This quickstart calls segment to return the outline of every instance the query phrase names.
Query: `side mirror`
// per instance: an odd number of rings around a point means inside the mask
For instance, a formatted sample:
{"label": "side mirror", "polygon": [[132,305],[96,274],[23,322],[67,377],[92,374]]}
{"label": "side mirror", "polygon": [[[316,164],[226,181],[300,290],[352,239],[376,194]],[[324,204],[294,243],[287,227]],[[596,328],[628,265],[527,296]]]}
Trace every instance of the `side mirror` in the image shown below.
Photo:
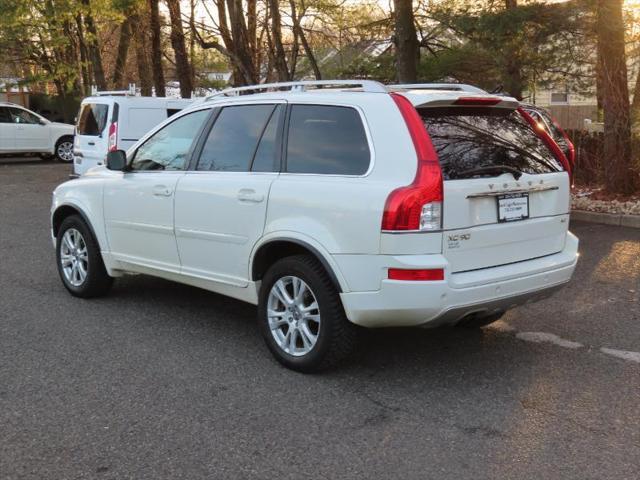
{"label": "side mirror", "polygon": [[106,165],[107,169],[115,171],[124,171],[127,165],[126,153],[122,150],[109,151],[106,158]]}

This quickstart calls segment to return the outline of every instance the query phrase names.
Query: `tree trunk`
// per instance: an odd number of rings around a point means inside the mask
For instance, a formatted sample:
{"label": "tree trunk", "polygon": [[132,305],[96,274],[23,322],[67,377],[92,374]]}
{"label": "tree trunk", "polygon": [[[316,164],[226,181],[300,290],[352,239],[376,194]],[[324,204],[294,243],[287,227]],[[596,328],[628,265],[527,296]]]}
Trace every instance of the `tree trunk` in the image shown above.
{"label": "tree trunk", "polygon": [[[221,27],[221,35],[225,41],[227,48],[233,55],[232,61],[237,69],[243,72],[244,79],[241,80],[243,84],[253,84],[258,82],[258,76],[256,67],[254,63],[254,56],[251,50],[247,28],[244,17],[242,0],[227,0],[227,7],[229,11],[230,35],[228,30],[225,35],[222,28],[222,21],[220,21]],[[227,43],[225,36],[229,39],[231,43]]]}
{"label": "tree trunk", "polygon": [[[152,96],[154,83],[154,78],[151,65],[149,61],[149,40],[146,34],[146,28],[135,28],[136,54],[136,59],[140,91],[142,96]],[[140,17],[136,15],[132,21],[132,25],[140,25]],[[159,96],[165,96],[164,90]],[[158,96],[158,91],[156,88],[156,96]],[[164,88],[164,83],[162,85]]]}
{"label": "tree trunk", "polygon": [[149,12],[149,19],[151,34],[151,60],[153,75],[153,80],[155,88],[155,95],[158,97],[163,97],[166,95],[165,88],[165,81],[162,62],[161,39],[160,18],[159,13],[158,0],[148,0]]}
{"label": "tree trunk", "polygon": [[[522,72],[522,63],[518,55],[517,48],[509,48],[509,39],[507,38],[505,53],[505,64],[503,76],[504,90],[510,95],[519,100],[523,99],[523,92],[525,88],[525,84]],[[518,6],[518,0],[505,0],[505,10],[515,10]]]}
{"label": "tree trunk", "polygon": [[415,27],[412,0],[394,0],[394,7],[395,27],[394,40],[396,51],[397,78],[400,83],[412,83],[417,81],[417,67],[419,59],[419,44]]}
{"label": "tree trunk", "polygon": [[636,78],[634,90],[633,99],[631,107],[631,120],[635,123],[640,121],[640,68]]}
{"label": "tree trunk", "polygon": [[91,76],[88,67],[88,57],[87,48],[84,36],[84,30],[81,15],[77,14],[75,19],[76,21],[78,42],[80,57],[80,68],[82,79],[82,90],[84,95],[90,94],[91,82]]}
{"label": "tree trunk", "polygon": [[87,10],[84,16],[84,22],[86,29],[90,36],[88,43],[87,41],[88,56],[93,68],[94,80],[99,90],[107,90],[107,84],[103,68],[97,32],[91,13],[90,0],[82,0],[82,4],[86,7]]}
{"label": "tree trunk", "polygon": [[271,28],[272,40],[274,48],[274,62],[279,81],[286,81],[290,80],[290,76],[282,40],[281,19],[279,9],[279,0],[269,0],[269,7],[271,19]]}
{"label": "tree trunk", "polygon": [[124,71],[126,66],[126,62],[129,50],[131,35],[131,28],[133,16],[129,15],[121,24],[118,47],[113,76],[113,84],[115,89],[125,89],[124,80]]}
{"label": "tree trunk", "polygon": [[193,90],[192,78],[191,73],[191,69],[185,43],[185,38],[182,26],[182,21],[180,9],[180,0],[166,0],[170,15],[171,25],[171,41],[175,56],[176,72],[180,86],[181,98],[190,98]]}
{"label": "tree trunk", "polygon": [[307,40],[305,33],[301,26],[300,17],[297,15],[296,10],[295,0],[290,0],[291,13],[294,31],[296,31],[312,69],[316,80],[322,80],[322,75],[314,54]]}
{"label": "tree trunk", "polygon": [[629,194],[633,192],[634,182],[631,166],[631,143],[630,110],[627,77],[627,73],[622,5],[622,0],[597,0],[597,26],[598,48],[602,59],[603,83],[604,139],[605,187],[609,193]]}

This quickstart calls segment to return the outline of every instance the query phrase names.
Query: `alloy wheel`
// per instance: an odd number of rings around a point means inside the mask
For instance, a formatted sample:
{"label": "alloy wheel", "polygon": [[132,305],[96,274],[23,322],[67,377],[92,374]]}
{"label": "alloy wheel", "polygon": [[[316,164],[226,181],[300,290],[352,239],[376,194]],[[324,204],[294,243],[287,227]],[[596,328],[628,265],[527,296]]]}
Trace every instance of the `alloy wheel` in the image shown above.
{"label": "alloy wheel", "polygon": [[320,330],[321,319],[319,307],[315,295],[309,286],[301,279],[295,276],[284,276],[277,280],[272,287],[268,296],[267,309],[268,322],[271,333],[278,347],[290,355],[298,357],[308,354],[317,343]]}
{"label": "alloy wheel", "polygon": [[77,287],[83,284],[87,276],[88,270],[88,253],[86,243],[81,233],[77,229],[71,228],[63,234],[60,250],[60,261],[63,273],[66,279],[72,286]]}

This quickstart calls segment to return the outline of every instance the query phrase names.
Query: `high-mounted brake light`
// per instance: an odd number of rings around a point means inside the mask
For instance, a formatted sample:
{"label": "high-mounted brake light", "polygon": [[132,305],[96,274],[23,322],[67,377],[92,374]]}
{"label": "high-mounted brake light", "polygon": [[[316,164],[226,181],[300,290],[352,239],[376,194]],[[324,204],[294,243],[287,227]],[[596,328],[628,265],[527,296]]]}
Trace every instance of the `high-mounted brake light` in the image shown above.
{"label": "high-mounted brake light", "polygon": [[562,150],[545,129],[536,128],[537,124],[536,120],[525,110],[521,106],[517,109],[520,114],[529,124],[552,152],[554,155],[560,162],[568,173],[570,178],[572,177],[572,168],[567,157]]}
{"label": "high-mounted brake light", "polygon": [[388,268],[388,279],[394,280],[413,281],[440,281],[444,280],[444,269],[408,269]]}
{"label": "high-mounted brake light", "polygon": [[437,154],[420,116],[410,101],[402,95],[395,93],[390,94],[400,111],[411,136],[418,160],[415,180],[409,185],[398,188],[390,193],[386,201],[382,222],[382,230],[393,231],[420,230],[427,231],[440,230],[442,222],[443,182],[442,172],[438,161]]}
{"label": "high-mounted brake light", "polygon": [[502,100],[501,98],[491,97],[461,97],[453,102],[454,105],[473,106],[490,106],[495,105],[501,102]]}
{"label": "high-mounted brake light", "polygon": [[110,124],[108,135],[108,151],[116,151],[117,149],[117,122],[114,122]]}

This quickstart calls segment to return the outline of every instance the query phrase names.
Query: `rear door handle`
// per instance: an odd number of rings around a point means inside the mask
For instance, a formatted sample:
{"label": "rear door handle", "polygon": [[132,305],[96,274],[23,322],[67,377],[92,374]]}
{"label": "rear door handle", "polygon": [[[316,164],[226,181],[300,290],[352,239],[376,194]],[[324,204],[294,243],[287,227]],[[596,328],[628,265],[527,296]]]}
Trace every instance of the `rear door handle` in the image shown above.
{"label": "rear door handle", "polygon": [[258,193],[252,189],[240,189],[237,196],[238,200],[242,202],[257,203],[264,201],[264,195]]}
{"label": "rear door handle", "polygon": [[155,185],[153,188],[153,195],[156,196],[161,196],[168,197],[172,195],[172,190],[168,187],[164,185]]}
{"label": "rear door handle", "polygon": [[93,146],[95,145],[95,142],[88,142],[88,145]]}

